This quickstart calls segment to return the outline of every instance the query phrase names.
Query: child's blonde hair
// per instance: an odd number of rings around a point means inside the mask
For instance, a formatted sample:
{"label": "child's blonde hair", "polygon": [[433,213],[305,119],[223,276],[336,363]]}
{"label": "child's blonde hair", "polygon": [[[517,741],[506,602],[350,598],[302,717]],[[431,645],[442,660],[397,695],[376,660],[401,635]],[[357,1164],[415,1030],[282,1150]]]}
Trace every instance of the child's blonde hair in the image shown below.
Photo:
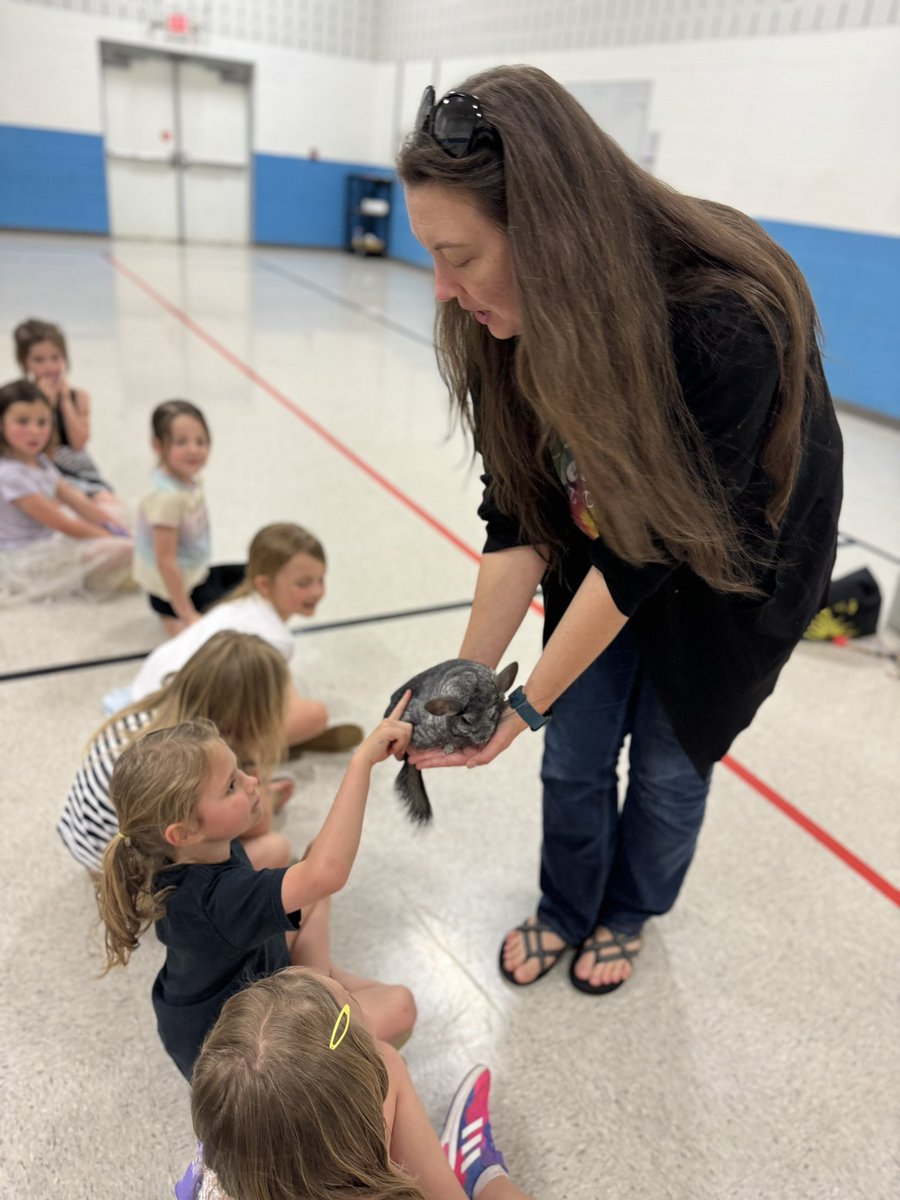
{"label": "child's blonde hair", "polygon": [[249,595],[255,591],[254,580],[261,575],[271,580],[295,555],[303,553],[326,565],[325,551],[320,541],[311,533],[299,525],[286,522],[280,522],[265,526],[257,532],[250,543],[247,567],[244,579],[222,602]]}
{"label": "child's blonde hair", "polygon": [[126,748],[117,761],[110,780],[110,796],[116,811],[120,830],[105,850],[97,892],[99,914],[105,928],[106,972],[116,965],[125,966],[144,931],[164,914],[168,888],[159,888],[155,877],[168,864],[171,848],[164,836],[165,829],[174,823],[191,821],[209,771],[209,752],[212,744],[222,739],[212,721],[191,721],[147,734]]}
{"label": "child's blonde hair", "polygon": [[310,972],[291,968],[252,984],[227,1001],[193,1068],[191,1097],[194,1128],[203,1146],[204,1163],[215,1172],[223,1192],[241,1200],[335,1200],[365,1195],[372,1200],[426,1200],[417,1185],[389,1160],[383,1106],[388,1090],[387,1070],[372,1038],[353,1013],[344,1036],[334,1050],[329,1047],[342,1008],[324,981]]}
{"label": "child's blonde hair", "polygon": [[225,630],[213,635],[160,689],[111,717],[98,731],[97,738],[107,728],[133,713],[150,711],[154,716],[146,732],[198,719],[212,721],[236,755],[242,767],[266,780],[280,760],[284,747],[284,720],[290,677],[285,661],[273,647],[258,636]]}

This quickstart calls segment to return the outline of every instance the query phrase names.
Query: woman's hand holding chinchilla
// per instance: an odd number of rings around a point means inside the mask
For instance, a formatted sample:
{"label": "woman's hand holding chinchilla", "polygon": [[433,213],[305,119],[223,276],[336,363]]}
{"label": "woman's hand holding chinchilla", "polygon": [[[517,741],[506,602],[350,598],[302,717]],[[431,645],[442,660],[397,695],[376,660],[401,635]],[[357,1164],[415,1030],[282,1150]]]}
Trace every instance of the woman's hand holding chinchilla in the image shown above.
{"label": "woman's hand holding chinchilla", "polygon": [[496,730],[488,742],[480,748],[471,746],[447,755],[439,749],[416,750],[411,747],[408,753],[409,762],[421,770],[436,767],[451,767],[458,766],[475,767],[488,764],[510,745],[520,733],[528,727],[525,721],[513,710],[507,706],[502,713]]}

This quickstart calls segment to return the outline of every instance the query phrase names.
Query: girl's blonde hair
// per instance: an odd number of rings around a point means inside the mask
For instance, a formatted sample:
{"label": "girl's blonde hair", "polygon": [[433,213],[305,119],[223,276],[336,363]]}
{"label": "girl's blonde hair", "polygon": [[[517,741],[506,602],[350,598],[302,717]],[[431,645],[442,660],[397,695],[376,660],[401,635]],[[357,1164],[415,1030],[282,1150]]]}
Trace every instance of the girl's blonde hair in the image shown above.
{"label": "girl's blonde hair", "polygon": [[280,759],[284,748],[284,720],[290,678],[286,663],[273,647],[258,636],[225,630],[213,635],[162,688],[111,717],[95,735],[95,741],[107,728],[133,713],[150,711],[154,716],[146,732],[189,721],[204,719],[213,722],[236,755],[241,766],[264,780],[269,777]]}
{"label": "girl's blonde hair", "polygon": [[266,525],[257,532],[250,543],[247,567],[244,579],[221,603],[255,592],[254,579],[261,575],[271,580],[296,554],[305,554],[326,565],[325,551],[321,543],[313,534],[296,524],[285,522]]}
{"label": "girl's blonde hair", "polygon": [[119,831],[104,853],[97,893],[99,913],[105,928],[106,972],[116,965],[125,966],[144,931],[164,914],[166,897],[171,889],[159,887],[155,877],[168,865],[171,849],[163,834],[168,825],[192,820],[201,790],[208,776],[210,746],[220,739],[215,725],[208,721],[191,721],[147,734],[126,748],[117,761],[110,780],[110,796],[118,817]]}
{"label": "girl's blonde hair", "polygon": [[228,1000],[204,1044],[193,1070],[191,1099],[194,1128],[203,1146],[204,1161],[216,1174],[222,1190],[240,1200],[348,1200],[362,1196],[376,1200],[426,1200],[417,1185],[389,1160],[383,1106],[388,1090],[387,1070],[371,1036],[353,1013],[345,1035],[333,1051],[330,1047],[341,1006],[324,981],[313,973],[291,968],[249,986]]}

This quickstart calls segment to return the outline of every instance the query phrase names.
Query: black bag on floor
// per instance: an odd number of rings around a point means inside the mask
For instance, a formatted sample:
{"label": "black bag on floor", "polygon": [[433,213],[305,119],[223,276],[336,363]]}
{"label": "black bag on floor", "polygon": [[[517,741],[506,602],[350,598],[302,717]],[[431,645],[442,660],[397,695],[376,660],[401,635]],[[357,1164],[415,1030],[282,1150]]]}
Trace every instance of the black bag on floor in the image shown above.
{"label": "black bag on floor", "polygon": [[830,583],[827,598],[827,606],[818,612],[811,622],[803,636],[809,640],[831,640],[838,637],[853,638],[876,634],[881,605],[881,596],[878,584],[867,568],[863,568]]}

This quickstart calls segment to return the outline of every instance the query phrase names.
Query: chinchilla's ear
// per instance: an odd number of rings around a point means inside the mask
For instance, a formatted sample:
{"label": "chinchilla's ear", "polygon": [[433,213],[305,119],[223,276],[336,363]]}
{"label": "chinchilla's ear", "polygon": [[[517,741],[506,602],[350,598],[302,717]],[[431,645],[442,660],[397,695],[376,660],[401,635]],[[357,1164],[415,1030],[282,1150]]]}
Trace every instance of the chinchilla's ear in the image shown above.
{"label": "chinchilla's ear", "polygon": [[462,707],[461,703],[457,699],[450,697],[436,697],[426,702],[424,707],[430,714],[438,716],[452,716],[456,715],[461,711]]}
{"label": "chinchilla's ear", "polygon": [[500,693],[506,694],[516,677],[518,670],[518,662],[512,662],[505,667],[499,674],[495,674],[495,680],[497,688]]}

